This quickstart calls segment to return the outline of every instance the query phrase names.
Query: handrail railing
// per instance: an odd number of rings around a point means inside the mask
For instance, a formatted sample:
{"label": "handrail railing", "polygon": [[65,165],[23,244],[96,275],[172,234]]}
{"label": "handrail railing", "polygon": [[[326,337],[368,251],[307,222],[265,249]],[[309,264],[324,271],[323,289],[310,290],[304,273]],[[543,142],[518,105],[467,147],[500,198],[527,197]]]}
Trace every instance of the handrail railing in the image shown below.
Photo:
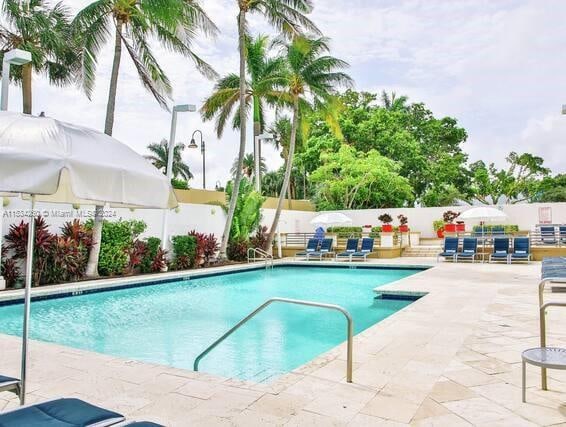
{"label": "handrail railing", "polygon": [[346,318],[347,322],[347,370],[346,374],[347,382],[351,383],[352,379],[353,361],[352,362],[353,348],[353,319],[347,310],[338,305],[322,303],[311,301],[275,297],[266,301],[241,320],[215,341],[201,353],[196,358],[193,366],[194,371],[198,371],[198,367],[201,360],[217,346],[228,337],[252,318],[268,306],[275,302],[278,302],[322,308],[338,311],[342,313]]}
{"label": "handrail railing", "polygon": [[[548,302],[540,306],[540,343],[542,348],[546,347],[546,309],[549,307],[566,307],[566,302]],[[547,372],[546,368],[541,368],[541,375],[542,389],[547,391]]]}
{"label": "handrail railing", "polygon": [[[247,252],[247,259],[248,263],[251,261],[265,261],[265,265],[266,269],[270,266],[273,267],[273,257],[271,254],[260,248],[249,248]],[[252,256],[249,256],[251,252]],[[259,253],[260,257],[257,256]]]}

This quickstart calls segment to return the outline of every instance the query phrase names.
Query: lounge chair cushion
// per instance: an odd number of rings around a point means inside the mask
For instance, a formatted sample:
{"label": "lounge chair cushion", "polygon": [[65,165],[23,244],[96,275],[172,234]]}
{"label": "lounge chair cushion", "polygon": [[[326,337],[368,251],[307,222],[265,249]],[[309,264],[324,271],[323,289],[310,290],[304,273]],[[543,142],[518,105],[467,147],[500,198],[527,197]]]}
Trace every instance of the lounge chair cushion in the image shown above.
{"label": "lounge chair cushion", "polygon": [[4,382],[5,383],[19,382],[19,379],[11,377],[0,375],[0,388]]}
{"label": "lounge chair cushion", "polygon": [[123,416],[119,414],[90,404],[79,399],[71,398],[64,398],[23,407],[0,415],[0,427],[82,427],[94,425],[99,426],[110,425],[124,420]]}

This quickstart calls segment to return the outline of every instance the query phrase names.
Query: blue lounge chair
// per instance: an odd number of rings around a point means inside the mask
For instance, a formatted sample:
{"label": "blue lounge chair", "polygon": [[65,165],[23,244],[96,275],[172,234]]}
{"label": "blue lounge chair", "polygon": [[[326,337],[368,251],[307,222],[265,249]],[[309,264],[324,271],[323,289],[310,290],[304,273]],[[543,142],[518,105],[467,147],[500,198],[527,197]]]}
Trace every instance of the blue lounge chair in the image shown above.
{"label": "blue lounge chair", "polygon": [[456,263],[461,259],[471,259],[473,263],[478,255],[477,251],[478,239],[469,237],[463,239],[462,252],[456,253],[455,257]]}
{"label": "blue lounge chair", "polygon": [[19,379],[6,376],[0,375],[0,392],[4,392],[9,391],[14,393],[18,395],[20,394],[20,381]]}
{"label": "blue lounge chair", "polygon": [[323,256],[331,255],[335,252],[332,252],[333,240],[332,238],[326,238],[322,240],[320,248],[318,251],[311,252],[307,252],[306,257],[307,261],[311,259],[312,258],[318,258],[318,260],[322,260]]}
{"label": "blue lounge chair", "polygon": [[540,226],[540,230],[541,242],[543,244],[553,245],[556,244],[555,227],[553,226]]}
{"label": "blue lounge chair", "polygon": [[307,245],[304,251],[303,251],[296,253],[294,257],[305,257],[310,253],[314,252],[318,249],[319,241],[317,238],[312,238],[308,240]]}
{"label": "blue lounge chair", "polygon": [[531,258],[529,237],[518,237],[514,239],[513,246],[513,251],[509,257],[510,262],[517,261],[526,261],[530,263]]}
{"label": "blue lounge chair", "polygon": [[347,241],[346,248],[344,252],[337,253],[336,255],[336,259],[343,258],[348,258],[351,262],[351,255],[356,252],[358,247],[359,239],[355,238],[349,238]]}
{"label": "blue lounge chair", "polygon": [[319,242],[320,244],[325,237],[325,232],[324,228],[320,227],[315,228],[315,232],[313,238],[317,239]]}
{"label": "blue lounge chair", "polygon": [[510,253],[509,249],[510,245],[510,240],[511,239],[507,238],[498,237],[494,239],[493,247],[493,251],[489,257],[489,262],[506,261],[504,262],[509,263],[509,257]]}
{"label": "blue lounge chair", "polygon": [[444,248],[443,252],[439,253],[437,256],[437,262],[439,261],[440,257],[454,259],[455,256],[458,250],[459,240],[457,237],[446,237],[444,241]]}
{"label": "blue lounge chair", "polygon": [[355,252],[351,254],[351,261],[355,258],[363,258],[364,261],[366,261],[368,256],[372,254],[373,253],[374,243],[374,239],[372,238],[363,238],[362,241],[360,251]]}
{"label": "blue lounge chair", "polygon": [[565,244],[566,242],[566,226],[559,226],[559,233],[560,243]]}
{"label": "blue lounge chair", "polygon": [[[0,414],[0,427],[22,427],[26,426],[41,427],[101,427],[112,426],[125,421],[125,417],[118,413],[95,406],[76,398],[63,398],[24,406]],[[141,421],[143,422],[134,422],[120,425],[131,427],[164,427],[155,423]]]}

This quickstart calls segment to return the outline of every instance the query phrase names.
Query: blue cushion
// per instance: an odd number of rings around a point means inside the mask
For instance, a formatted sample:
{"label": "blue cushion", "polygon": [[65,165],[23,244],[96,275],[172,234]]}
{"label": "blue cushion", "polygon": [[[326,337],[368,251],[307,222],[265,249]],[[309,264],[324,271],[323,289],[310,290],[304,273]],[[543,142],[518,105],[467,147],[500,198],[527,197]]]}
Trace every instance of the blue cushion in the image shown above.
{"label": "blue cushion", "polygon": [[2,383],[8,382],[19,381],[19,379],[11,377],[0,375],[0,387]]}
{"label": "blue cushion", "polygon": [[124,420],[123,416],[119,414],[90,404],[78,399],[72,398],[64,398],[20,408],[0,415],[0,427],[19,427],[23,426],[32,427],[83,427],[91,425],[108,421],[107,426]]}

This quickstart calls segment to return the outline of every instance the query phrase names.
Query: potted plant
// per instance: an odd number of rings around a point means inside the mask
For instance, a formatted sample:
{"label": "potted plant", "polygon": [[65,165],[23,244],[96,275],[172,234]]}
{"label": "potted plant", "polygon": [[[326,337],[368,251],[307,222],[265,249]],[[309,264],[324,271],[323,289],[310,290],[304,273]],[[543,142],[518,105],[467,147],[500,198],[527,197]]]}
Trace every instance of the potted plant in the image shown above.
{"label": "potted plant", "polygon": [[444,236],[444,227],[445,223],[443,219],[441,219],[433,221],[433,227],[436,233],[438,238],[443,238]]}
{"label": "potted plant", "polygon": [[459,213],[454,211],[449,210],[443,213],[444,227],[444,231],[449,232],[456,232],[456,224],[454,224],[454,220],[458,217]]}
{"label": "potted plant", "polygon": [[459,232],[465,232],[465,222],[461,220],[457,221],[456,222],[456,231]]}
{"label": "potted plant", "polygon": [[394,220],[393,219],[390,214],[384,213],[377,218],[383,223],[382,228],[382,232],[391,232],[393,231],[393,227],[390,223]]}
{"label": "potted plant", "polygon": [[400,225],[399,226],[399,231],[402,232],[408,232],[409,230],[408,224],[408,220],[407,216],[403,215],[404,214],[399,214],[397,217],[399,221]]}

